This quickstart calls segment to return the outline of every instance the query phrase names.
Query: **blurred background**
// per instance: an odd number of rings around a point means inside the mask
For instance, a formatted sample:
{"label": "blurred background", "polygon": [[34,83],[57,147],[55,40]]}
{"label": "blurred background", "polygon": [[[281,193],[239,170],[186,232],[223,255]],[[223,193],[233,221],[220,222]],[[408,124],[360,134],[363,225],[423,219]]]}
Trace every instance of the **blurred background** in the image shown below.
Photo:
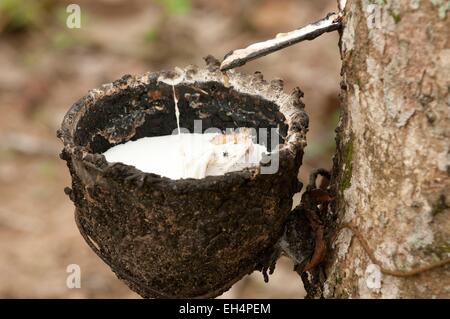
{"label": "blurred background", "polygon": [[[73,205],[62,190],[70,184],[68,169],[58,155],[62,146],[55,133],[69,107],[89,90],[128,74],[142,73],[192,64],[204,65],[202,58],[210,53],[220,59],[229,51],[305,25],[337,10],[335,0],[151,0],[86,0],[68,1],[0,0],[0,298],[140,298],[115,277],[108,267],[89,249],[78,232],[73,217]],[[335,31],[310,42],[305,42],[252,62],[239,70],[248,73],[262,71],[266,79],[282,78],[288,93],[297,85],[305,92],[306,110],[310,116],[310,129],[304,162],[299,175],[305,182],[310,171],[317,167],[331,168],[331,160],[334,149],[334,132],[339,116],[338,100],[340,61],[338,46],[338,35]],[[301,281],[288,258],[281,258],[269,283],[265,284],[259,271],[244,278],[221,297],[232,298],[303,298],[304,294]],[[66,266],[77,263],[81,268],[81,289],[69,289],[66,285]],[[68,29],[66,6],[74,2],[81,7],[81,29]]]}

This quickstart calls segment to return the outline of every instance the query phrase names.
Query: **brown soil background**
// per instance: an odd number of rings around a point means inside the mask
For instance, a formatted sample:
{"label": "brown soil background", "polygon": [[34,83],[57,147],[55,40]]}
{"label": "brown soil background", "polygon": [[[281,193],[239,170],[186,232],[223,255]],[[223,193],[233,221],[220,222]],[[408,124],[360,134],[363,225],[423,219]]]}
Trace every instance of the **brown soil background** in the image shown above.
{"label": "brown soil background", "polygon": [[[62,190],[71,183],[66,166],[58,157],[61,145],[55,134],[67,109],[90,89],[117,79],[123,75],[165,69],[192,64],[203,65],[202,57],[211,54],[219,58],[229,51],[305,25],[337,9],[333,0],[308,1],[304,0],[249,0],[245,1],[171,0],[122,0],[76,1],[81,7],[82,29],[68,29],[65,24],[67,1],[42,1],[43,5],[39,1],[7,0],[9,7],[0,6],[0,298],[137,298],[86,245],[79,234],[73,219],[73,206]],[[240,69],[241,72],[262,71],[266,79],[280,78],[284,80],[286,92],[298,85],[305,93],[306,110],[310,116],[310,129],[304,162],[299,174],[301,181],[306,181],[309,171],[319,167],[330,168],[334,145],[334,128],[337,124],[340,59],[337,46],[338,34],[334,33],[325,35],[311,42],[305,42],[253,62]],[[232,298],[302,298],[304,293],[300,279],[292,270],[293,265],[287,258],[281,258],[269,283],[265,284],[259,272],[245,277],[221,297]],[[66,266],[77,263],[81,268],[81,289],[69,289],[66,285]]]}

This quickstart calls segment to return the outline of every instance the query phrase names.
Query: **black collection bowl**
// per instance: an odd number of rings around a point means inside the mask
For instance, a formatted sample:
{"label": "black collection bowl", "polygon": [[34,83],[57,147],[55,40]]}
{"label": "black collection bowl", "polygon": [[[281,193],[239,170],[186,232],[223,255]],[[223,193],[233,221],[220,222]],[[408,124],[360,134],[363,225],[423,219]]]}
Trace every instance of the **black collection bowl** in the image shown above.
{"label": "black collection bowl", "polygon": [[115,82],[94,90],[74,104],[66,114],[58,134],[64,145],[61,156],[67,163],[72,179],[72,187],[65,190],[75,205],[75,219],[81,234],[89,245],[130,288],[144,297],[175,298],[208,298],[220,295],[246,274],[264,267],[268,257],[282,234],[285,221],[291,210],[293,194],[300,190],[302,184],[296,179],[306,143],[308,120],[299,90],[290,95],[284,94],[282,81],[265,82],[260,74],[249,76],[231,71],[226,77],[213,65],[203,70],[193,66],[178,70],[176,75],[180,82],[175,85],[179,105],[181,126],[193,131],[194,120],[201,119],[203,130],[213,127],[221,129],[245,127],[256,128],[278,128],[280,144],[272,150],[278,160],[278,169],[272,174],[263,174],[262,169],[276,159],[273,155],[268,163],[219,176],[208,176],[202,179],[172,179],[140,171],[134,167],[120,163],[108,163],[102,153],[114,145],[148,136],[170,135],[176,127],[172,86],[161,81],[161,77],[174,76],[169,72],[148,73],[140,76],[125,76]]}

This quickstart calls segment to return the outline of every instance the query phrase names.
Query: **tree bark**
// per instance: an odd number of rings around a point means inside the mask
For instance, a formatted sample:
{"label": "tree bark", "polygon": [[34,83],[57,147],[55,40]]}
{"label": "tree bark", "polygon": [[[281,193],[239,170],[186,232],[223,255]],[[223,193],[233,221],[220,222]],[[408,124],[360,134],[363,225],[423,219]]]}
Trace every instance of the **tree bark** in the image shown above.
{"label": "tree bark", "polygon": [[354,0],[347,3],[341,35],[342,75],[341,92],[342,110],[341,121],[337,131],[337,146],[331,183],[334,197],[330,210],[332,223],[326,226],[336,229],[335,239],[325,265],[325,277],[320,290],[325,298],[367,298],[450,297],[450,268],[448,264],[410,277],[391,276],[380,271],[380,266],[373,263],[351,229],[338,229],[340,224],[349,223],[359,230],[382,267],[398,271],[405,271],[429,265],[450,257],[450,173],[449,118],[450,62],[448,1],[424,1]]}

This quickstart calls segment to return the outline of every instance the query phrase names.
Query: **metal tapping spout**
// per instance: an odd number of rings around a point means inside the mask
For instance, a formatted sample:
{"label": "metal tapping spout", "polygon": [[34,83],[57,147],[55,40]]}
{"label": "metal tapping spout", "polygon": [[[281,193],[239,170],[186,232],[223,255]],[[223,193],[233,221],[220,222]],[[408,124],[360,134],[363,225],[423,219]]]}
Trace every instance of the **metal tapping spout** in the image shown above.
{"label": "metal tapping spout", "polygon": [[265,41],[252,44],[245,48],[232,51],[225,55],[224,59],[220,66],[220,70],[224,71],[238,67],[243,65],[249,61],[256,59],[282,49],[305,40],[312,40],[318,37],[324,33],[335,31],[341,27],[341,21],[343,14],[343,7],[340,3],[340,9],[339,13],[331,13],[322,19],[298,29],[285,33],[278,34],[273,38]]}

